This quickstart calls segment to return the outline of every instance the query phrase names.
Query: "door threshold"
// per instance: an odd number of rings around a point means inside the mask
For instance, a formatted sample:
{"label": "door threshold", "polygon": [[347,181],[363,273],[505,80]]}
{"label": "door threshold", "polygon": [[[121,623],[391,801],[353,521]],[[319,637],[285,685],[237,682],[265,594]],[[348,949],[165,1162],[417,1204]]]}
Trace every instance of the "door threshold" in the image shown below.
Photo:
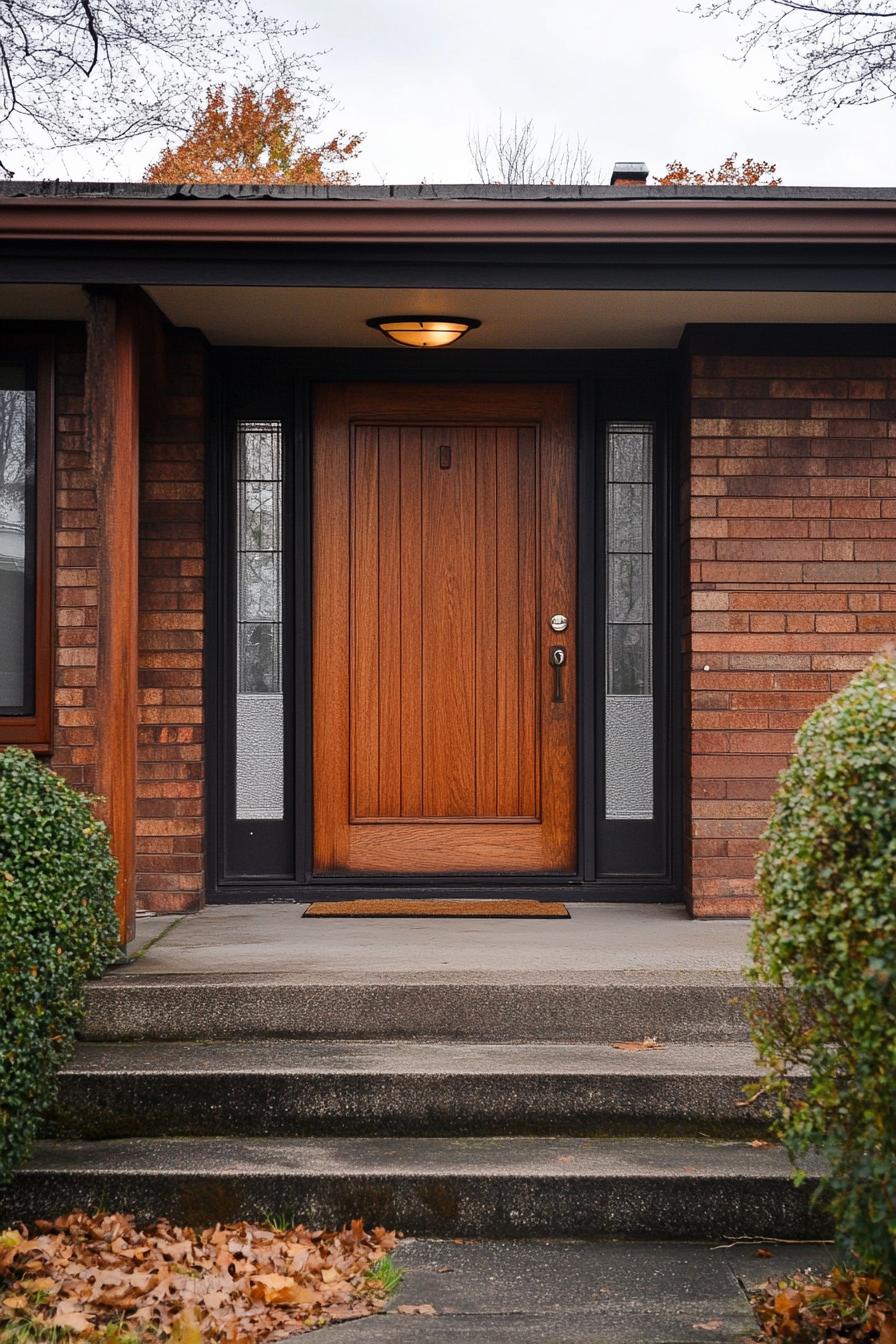
{"label": "door threshold", "polygon": [[679,887],[670,883],[596,883],[574,879],[531,884],[513,882],[497,883],[421,885],[405,884],[380,885],[323,881],[278,886],[270,883],[243,884],[223,887],[207,892],[207,904],[226,904],[279,903],[304,904],[322,900],[333,901],[416,899],[520,899],[582,903],[616,903],[625,902],[667,904],[682,903],[683,897]]}

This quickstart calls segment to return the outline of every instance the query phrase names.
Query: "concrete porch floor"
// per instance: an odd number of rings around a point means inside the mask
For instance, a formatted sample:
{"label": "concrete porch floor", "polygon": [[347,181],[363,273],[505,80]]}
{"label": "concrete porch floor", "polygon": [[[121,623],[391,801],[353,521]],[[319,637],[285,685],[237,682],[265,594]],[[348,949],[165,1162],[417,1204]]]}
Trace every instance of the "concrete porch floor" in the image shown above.
{"label": "concrete porch floor", "polygon": [[680,906],[641,904],[570,904],[570,920],[406,919],[303,919],[301,904],[214,905],[182,918],[157,917],[138,920],[137,938],[128,950],[136,959],[113,974],[116,978],[256,976],[298,978],[318,984],[436,983],[588,985],[662,977],[667,984],[678,980],[737,980],[747,959],[748,920],[709,922],[691,920]]}

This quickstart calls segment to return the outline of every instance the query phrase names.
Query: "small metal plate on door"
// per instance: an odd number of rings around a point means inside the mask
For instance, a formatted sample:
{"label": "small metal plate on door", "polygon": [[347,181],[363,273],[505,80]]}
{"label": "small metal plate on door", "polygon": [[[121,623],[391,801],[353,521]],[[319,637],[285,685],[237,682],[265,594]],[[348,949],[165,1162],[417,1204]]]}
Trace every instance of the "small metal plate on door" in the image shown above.
{"label": "small metal plate on door", "polygon": [[556,614],[551,616],[550,621],[550,626],[553,631],[557,632],[561,632],[566,630],[568,626],[568,620],[566,616],[562,614]]}

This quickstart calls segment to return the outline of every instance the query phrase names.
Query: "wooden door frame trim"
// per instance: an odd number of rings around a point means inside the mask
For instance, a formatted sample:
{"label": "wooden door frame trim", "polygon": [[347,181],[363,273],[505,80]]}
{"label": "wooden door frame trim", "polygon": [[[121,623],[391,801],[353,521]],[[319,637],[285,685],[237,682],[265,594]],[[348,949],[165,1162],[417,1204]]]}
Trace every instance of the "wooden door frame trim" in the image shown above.
{"label": "wooden door frame trim", "polygon": [[[297,735],[295,763],[304,786],[295,790],[296,861],[294,877],[226,875],[226,736],[210,733],[207,796],[207,898],[212,904],[272,900],[300,902],[326,891],[328,899],[351,899],[361,895],[456,895],[459,887],[480,888],[484,894],[514,893],[570,900],[682,902],[682,877],[680,680],[676,662],[679,643],[676,558],[678,479],[675,404],[680,355],[673,351],[487,351],[454,363],[442,352],[435,367],[430,354],[391,362],[391,376],[383,376],[383,362],[366,351],[228,349],[216,351],[212,424],[216,427],[209,446],[206,500],[209,568],[206,691],[209,710],[223,726],[228,720],[220,667],[229,617],[222,578],[227,564],[225,529],[227,515],[228,399],[235,384],[258,385],[260,373],[270,382],[270,395],[293,424],[298,467],[290,489],[294,509],[298,605],[310,612],[310,387],[315,381],[560,382],[578,385],[579,511],[579,781],[578,794],[579,868],[576,875],[529,879],[420,879],[310,877],[311,810],[303,804],[311,777],[311,732]],[[595,693],[595,509],[594,448],[596,427],[595,381],[618,378],[644,390],[651,407],[642,417],[664,421],[667,470],[663,569],[668,595],[669,642],[665,697],[669,731],[667,779],[658,782],[668,796],[667,859],[663,877],[596,876],[595,862],[595,723],[600,721]],[[311,723],[311,637],[298,620],[294,632],[296,725]]]}

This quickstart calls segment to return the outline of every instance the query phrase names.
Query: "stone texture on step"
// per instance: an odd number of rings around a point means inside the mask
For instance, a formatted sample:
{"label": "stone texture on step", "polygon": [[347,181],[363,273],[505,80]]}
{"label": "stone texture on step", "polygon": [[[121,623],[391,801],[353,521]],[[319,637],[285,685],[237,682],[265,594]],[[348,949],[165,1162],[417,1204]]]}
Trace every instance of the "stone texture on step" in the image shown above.
{"label": "stone texture on step", "polygon": [[[694,1243],[633,1243],[577,1240],[453,1241],[410,1238],[400,1243],[393,1257],[405,1278],[384,1314],[340,1326],[339,1339],[364,1344],[572,1344],[693,1344],[697,1340],[743,1344],[757,1329],[747,1294],[749,1287],[771,1276],[782,1277],[808,1265],[826,1269],[834,1260],[833,1248],[815,1245],[771,1246],[769,1259],[756,1259],[756,1246],[728,1248]],[[400,1307],[429,1304],[436,1316],[402,1315]]]}
{"label": "stone texture on step", "polygon": [[133,969],[126,975],[114,975],[87,988],[88,1013],[81,1035],[91,1040],[220,1040],[268,1037],[345,1040],[406,1039],[608,1042],[653,1036],[680,1043],[748,1040],[742,1005],[747,990],[742,980],[726,972],[621,972],[591,977],[587,983],[559,983],[394,980],[337,986],[329,982],[309,983],[297,978],[234,975],[225,978],[155,975],[142,977]]}
{"label": "stone texture on step", "polygon": [[826,1234],[825,1222],[809,1206],[813,1180],[794,1188],[786,1155],[777,1147],[752,1148],[748,1142],[634,1138],[533,1138],[151,1139],[37,1144],[34,1156],[0,1197],[0,1215],[27,1221],[78,1206],[127,1209],[141,1221],[164,1215],[202,1227],[220,1220],[285,1212],[319,1225],[338,1225],[355,1215],[412,1233],[471,1237],[567,1235],[696,1239],[751,1235],[801,1238]]}
{"label": "stone texture on step", "polygon": [[640,1051],[620,1051],[607,1044],[265,1041],[80,1044],[72,1062],[62,1071],[55,1115],[49,1132],[63,1136],[89,1138],[172,1135],[302,1135],[677,1134],[761,1134],[764,1128],[761,1110],[745,1105],[744,1086],[758,1076],[753,1052],[747,1044],[674,1045]]}

